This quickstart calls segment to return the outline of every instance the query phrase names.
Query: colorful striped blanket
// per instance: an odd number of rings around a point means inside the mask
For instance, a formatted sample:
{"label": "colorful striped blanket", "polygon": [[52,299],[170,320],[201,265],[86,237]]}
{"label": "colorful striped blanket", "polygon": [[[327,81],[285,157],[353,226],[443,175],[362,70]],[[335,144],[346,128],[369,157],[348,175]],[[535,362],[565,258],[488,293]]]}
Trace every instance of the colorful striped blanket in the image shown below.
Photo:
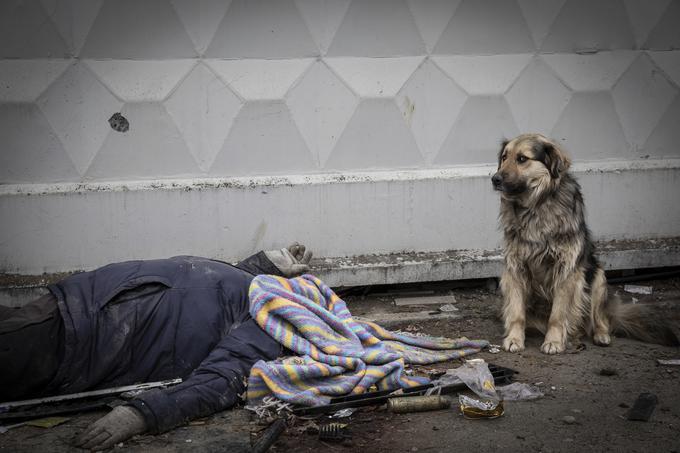
{"label": "colorful striped blanket", "polygon": [[373,323],[354,319],[343,300],[319,279],[310,275],[289,279],[261,274],[252,281],[249,291],[251,315],[266,332],[298,356],[267,362],[259,361],[252,367],[248,383],[247,398],[250,405],[257,405],[264,397],[273,395],[280,400],[298,405],[311,406],[327,404],[332,397],[362,393],[375,386],[380,390],[406,388],[429,383],[425,377],[406,376],[404,364],[426,364],[458,358],[478,352],[489,344],[486,340],[451,339],[420,336],[391,332]]}

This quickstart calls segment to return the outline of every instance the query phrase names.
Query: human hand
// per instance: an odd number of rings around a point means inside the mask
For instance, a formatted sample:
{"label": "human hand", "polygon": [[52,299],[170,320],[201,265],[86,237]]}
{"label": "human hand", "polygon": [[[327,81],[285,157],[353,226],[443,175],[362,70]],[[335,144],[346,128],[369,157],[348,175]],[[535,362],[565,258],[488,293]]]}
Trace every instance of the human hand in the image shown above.
{"label": "human hand", "polygon": [[264,252],[268,259],[278,268],[282,275],[289,278],[300,275],[309,271],[309,263],[312,257],[312,252],[306,249],[304,245],[295,242],[288,247],[279,250],[267,251]]}
{"label": "human hand", "polygon": [[96,451],[102,450],[113,447],[117,443],[124,441],[137,434],[144,433],[147,429],[146,423],[141,413],[132,407],[128,406],[117,406],[110,412],[93,423],[82,433],[75,439],[74,445],[81,448]]}

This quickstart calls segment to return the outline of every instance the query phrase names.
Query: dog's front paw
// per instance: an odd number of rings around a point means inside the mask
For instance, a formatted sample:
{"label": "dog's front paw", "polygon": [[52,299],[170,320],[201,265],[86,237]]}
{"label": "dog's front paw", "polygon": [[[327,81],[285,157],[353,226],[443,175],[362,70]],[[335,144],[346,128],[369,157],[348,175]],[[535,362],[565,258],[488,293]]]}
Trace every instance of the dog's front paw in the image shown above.
{"label": "dog's front paw", "polygon": [[503,348],[507,351],[513,353],[520,352],[525,349],[524,340],[514,337],[507,336],[503,341]]}
{"label": "dog's front paw", "polygon": [[610,345],[611,341],[611,336],[607,333],[598,333],[593,336],[593,340],[594,344],[601,346],[606,346]]}
{"label": "dog's front paw", "polygon": [[561,353],[565,351],[565,344],[561,342],[557,341],[545,341],[540,348],[543,353],[551,355],[557,354]]}

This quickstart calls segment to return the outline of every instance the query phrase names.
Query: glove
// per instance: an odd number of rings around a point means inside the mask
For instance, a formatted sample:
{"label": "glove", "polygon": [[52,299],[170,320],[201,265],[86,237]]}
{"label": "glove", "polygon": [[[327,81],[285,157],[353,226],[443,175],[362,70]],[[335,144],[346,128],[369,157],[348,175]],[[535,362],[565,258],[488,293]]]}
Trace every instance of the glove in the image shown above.
{"label": "glove", "polygon": [[295,242],[288,247],[283,249],[264,252],[267,257],[276,267],[280,271],[282,275],[288,278],[300,275],[309,271],[309,263],[312,257],[312,251],[306,250],[305,246]]}
{"label": "glove", "polygon": [[124,441],[137,434],[144,433],[147,429],[146,423],[141,413],[135,408],[128,406],[117,406],[110,412],[90,425],[83,433],[76,438],[74,442],[75,446],[85,449],[94,450],[101,450],[109,448],[120,442]]}

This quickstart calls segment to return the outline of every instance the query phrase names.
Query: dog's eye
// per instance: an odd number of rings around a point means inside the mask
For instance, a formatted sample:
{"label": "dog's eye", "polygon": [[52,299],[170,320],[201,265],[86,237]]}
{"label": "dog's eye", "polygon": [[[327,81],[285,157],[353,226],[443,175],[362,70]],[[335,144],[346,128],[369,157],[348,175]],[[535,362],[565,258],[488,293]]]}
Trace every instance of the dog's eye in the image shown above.
{"label": "dog's eye", "polygon": [[507,159],[507,155],[503,155],[501,159],[501,161],[505,161]]}
{"label": "dog's eye", "polygon": [[517,162],[522,163],[526,162],[528,160],[525,156],[521,155],[520,154],[517,158]]}

